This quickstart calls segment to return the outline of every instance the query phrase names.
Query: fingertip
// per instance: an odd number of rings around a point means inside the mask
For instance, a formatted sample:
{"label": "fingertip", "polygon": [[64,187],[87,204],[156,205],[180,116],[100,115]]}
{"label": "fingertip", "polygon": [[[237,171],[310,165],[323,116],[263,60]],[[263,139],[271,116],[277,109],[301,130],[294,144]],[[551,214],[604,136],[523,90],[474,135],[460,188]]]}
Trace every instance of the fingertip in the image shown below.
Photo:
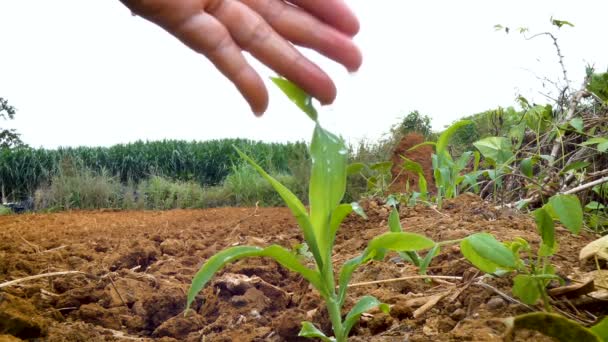
{"label": "fingertip", "polygon": [[320,92],[315,96],[320,103],[325,106],[326,105],[331,105],[335,100],[337,96],[337,89],[335,85],[331,79],[327,79],[326,84],[322,92]]}
{"label": "fingertip", "polygon": [[354,37],[360,32],[361,26],[359,21],[352,11],[351,10],[351,15],[346,18],[349,18],[345,20],[343,26],[341,27],[341,31],[346,34],[350,36],[351,38]]}
{"label": "fingertip", "polygon": [[346,65],[348,72],[353,73],[359,70],[363,62],[363,56],[361,50],[355,46],[351,55],[349,56],[349,60]]}

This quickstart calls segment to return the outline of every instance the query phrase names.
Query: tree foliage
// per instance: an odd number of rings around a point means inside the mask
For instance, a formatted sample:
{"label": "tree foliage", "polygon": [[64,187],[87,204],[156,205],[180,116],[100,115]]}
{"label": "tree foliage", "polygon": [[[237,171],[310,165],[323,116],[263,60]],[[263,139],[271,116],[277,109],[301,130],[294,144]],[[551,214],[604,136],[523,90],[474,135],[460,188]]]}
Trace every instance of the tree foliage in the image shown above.
{"label": "tree foliage", "polygon": [[[12,148],[23,144],[19,134],[13,129],[4,129],[0,126],[0,149]],[[9,101],[1,97],[0,98],[0,118],[7,120],[13,120],[16,113],[16,109],[7,102]]]}

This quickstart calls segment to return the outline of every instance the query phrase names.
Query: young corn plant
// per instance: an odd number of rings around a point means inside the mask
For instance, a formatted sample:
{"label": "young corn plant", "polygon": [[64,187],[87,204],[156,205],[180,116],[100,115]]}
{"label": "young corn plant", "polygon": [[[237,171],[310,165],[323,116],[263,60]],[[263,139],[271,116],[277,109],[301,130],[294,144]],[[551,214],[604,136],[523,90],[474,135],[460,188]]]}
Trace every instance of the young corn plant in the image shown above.
{"label": "young corn plant", "polygon": [[284,267],[299,274],[313,286],[325,302],[333,330],[333,337],[329,337],[310,322],[303,322],[299,336],[331,341],[344,342],[352,328],[364,312],[376,307],[388,312],[388,306],[371,296],[363,296],[344,317],[342,311],[347,292],[347,287],[353,273],[357,267],[371,260],[383,259],[387,251],[408,252],[432,248],[436,244],[431,240],[419,234],[399,232],[388,232],[372,239],[361,255],[349,260],[342,265],[337,281],[332,260],[332,251],[336,234],[343,220],[353,211],[365,215],[356,203],[340,204],[346,190],[347,166],[347,149],[343,140],[320,126],[317,117],[317,113],[308,95],[291,83],[281,78],[273,78],[274,83],[303,111],[315,122],[315,126],[309,150],[312,162],[311,175],[309,186],[309,211],[292,192],[269,175],[253,160],[239,150],[239,155],[254,167],[274,188],[279,194],[296,219],[314,261],[314,267],[310,268],[300,262],[299,258],[291,251],[279,245],[273,245],[263,248],[252,246],[237,246],[226,249],[209,258],[195,275],[187,296],[187,309],[191,306],[196,296],[222,267],[228,263],[250,257],[270,257]]}
{"label": "young corn plant", "polygon": [[[419,274],[426,275],[426,271],[428,266],[432,260],[432,258],[438,254],[440,249],[440,244],[436,243],[427,253],[424,257],[420,256],[417,251],[411,251],[399,252],[399,257],[403,260],[411,263],[415,266],[419,268]],[[395,206],[391,211],[388,223],[390,232],[398,233],[403,231],[399,216],[398,210]]]}
{"label": "young corn plant", "polygon": [[[435,182],[436,190],[435,202],[440,209],[444,200],[456,197],[459,193],[460,187],[467,185],[473,185],[479,175],[477,171],[477,167],[479,162],[479,157],[478,153],[468,151],[464,153],[456,160],[453,159],[448,150],[448,145],[449,141],[454,134],[463,127],[473,123],[468,120],[463,120],[455,123],[444,131],[439,137],[437,142],[424,142],[409,149],[413,150],[422,145],[430,145],[434,146],[435,152],[432,156],[433,177]],[[403,167],[407,170],[418,173],[420,193],[413,196],[416,198],[420,197],[425,201],[426,194],[422,190],[427,188],[427,182],[423,175],[421,165],[403,157],[404,161]],[[474,172],[462,175],[462,172],[466,167],[472,156],[475,156],[475,168]]]}

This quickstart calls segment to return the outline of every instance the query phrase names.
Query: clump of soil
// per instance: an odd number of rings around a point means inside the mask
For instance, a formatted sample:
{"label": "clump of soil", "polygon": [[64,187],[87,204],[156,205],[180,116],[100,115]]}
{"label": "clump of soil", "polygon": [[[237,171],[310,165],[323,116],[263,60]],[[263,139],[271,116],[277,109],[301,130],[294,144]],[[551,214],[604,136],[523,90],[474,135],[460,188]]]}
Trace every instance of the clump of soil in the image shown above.
{"label": "clump of soil", "polygon": [[[147,341],[305,341],[296,337],[302,320],[312,321],[326,333],[332,333],[327,311],[317,293],[300,277],[267,258],[246,259],[230,265],[220,272],[196,298],[191,309],[185,314],[186,294],[193,276],[205,260],[215,253],[229,246],[278,244],[291,248],[303,242],[295,221],[287,208],[224,208],[201,210],[106,212],[82,211],[0,217],[0,283],[29,276],[58,271],[78,271],[83,272],[28,281],[0,288],[0,341],[41,338],[50,341],[112,341],[135,338]],[[457,245],[445,247],[429,267],[429,275],[458,276],[463,280],[430,281],[413,279],[358,285],[351,288],[344,309],[349,310],[361,296],[371,294],[392,307],[389,314],[373,311],[364,315],[352,331],[352,341],[499,341],[506,328],[498,319],[529,311],[523,306],[510,302],[489,288],[477,286],[471,280],[480,275],[461,255]],[[503,241],[521,236],[535,245],[540,241],[533,220],[514,211],[496,210],[474,195],[467,194],[445,202],[442,212],[423,206],[400,208],[404,230],[425,235],[437,241],[457,239],[479,231],[491,232]],[[335,252],[336,268],[345,261],[361,253],[370,239],[387,231],[388,209],[375,201],[362,203],[369,217],[367,221],[354,215],[348,217],[337,235]],[[389,254],[384,261],[372,261],[355,272],[352,283],[363,283],[417,275],[414,267]],[[559,274],[568,275],[579,272],[578,251],[595,237],[585,234],[576,237],[558,228],[559,255],[553,259]],[[513,280],[506,278],[487,278],[486,283],[493,288],[510,295]],[[598,317],[606,313],[606,305],[588,309]],[[518,340],[538,340],[538,335],[526,335]]]}
{"label": "clump of soil", "polygon": [[433,148],[429,145],[422,145],[410,150],[414,146],[421,144],[425,141],[424,136],[418,133],[413,132],[406,135],[402,138],[393,151],[391,158],[393,164],[391,171],[393,182],[390,188],[390,192],[406,192],[409,183],[409,191],[419,191],[418,183],[419,177],[417,173],[407,170],[403,168],[404,159],[402,157],[409,159],[419,164],[422,168],[429,190],[434,189],[434,181],[432,167],[432,160]]}

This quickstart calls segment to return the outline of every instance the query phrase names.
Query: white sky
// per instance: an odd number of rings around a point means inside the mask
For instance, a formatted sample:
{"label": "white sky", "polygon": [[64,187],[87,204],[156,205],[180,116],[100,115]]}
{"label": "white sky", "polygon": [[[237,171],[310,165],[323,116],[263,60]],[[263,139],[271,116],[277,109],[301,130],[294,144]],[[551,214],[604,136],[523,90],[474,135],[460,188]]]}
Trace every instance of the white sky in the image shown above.
{"label": "white sky", "polygon": [[[255,118],[238,92],[204,57],[197,55],[164,31],[140,18],[133,17],[117,0],[78,0],[46,1],[0,0],[0,94],[19,110],[15,121],[0,124],[18,129],[26,143],[38,147],[111,145],[139,140],[175,139],[196,140],[237,137],[274,141],[310,140],[312,124],[267,81],[271,97],[269,111],[261,118]],[[605,42],[608,1],[451,1],[349,0],[361,23],[361,32],[356,39],[363,52],[364,62],[359,72],[351,76],[340,66],[308,51],[309,55],[331,74],[338,86],[338,97],[333,106],[321,108],[321,120],[324,125],[352,142],[363,138],[375,140],[402,116],[415,109],[432,117],[434,128],[439,129],[462,116],[501,106],[513,105],[517,93],[542,101],[540,83],[530,69],[540,76],[557,78],[560,74],[552,42],[547,37],[527,42],[516,32],[509,35],[493,31],[494,24],[530,27],[533,33],[550,29],[549,16],[573,22],[577,27],[562,29],[558,34],[573,85],[581,84],[585,63],[593,63],[602,72],[608,65],[608,46]],[[256,63],[265,78],[274,74]]]}

